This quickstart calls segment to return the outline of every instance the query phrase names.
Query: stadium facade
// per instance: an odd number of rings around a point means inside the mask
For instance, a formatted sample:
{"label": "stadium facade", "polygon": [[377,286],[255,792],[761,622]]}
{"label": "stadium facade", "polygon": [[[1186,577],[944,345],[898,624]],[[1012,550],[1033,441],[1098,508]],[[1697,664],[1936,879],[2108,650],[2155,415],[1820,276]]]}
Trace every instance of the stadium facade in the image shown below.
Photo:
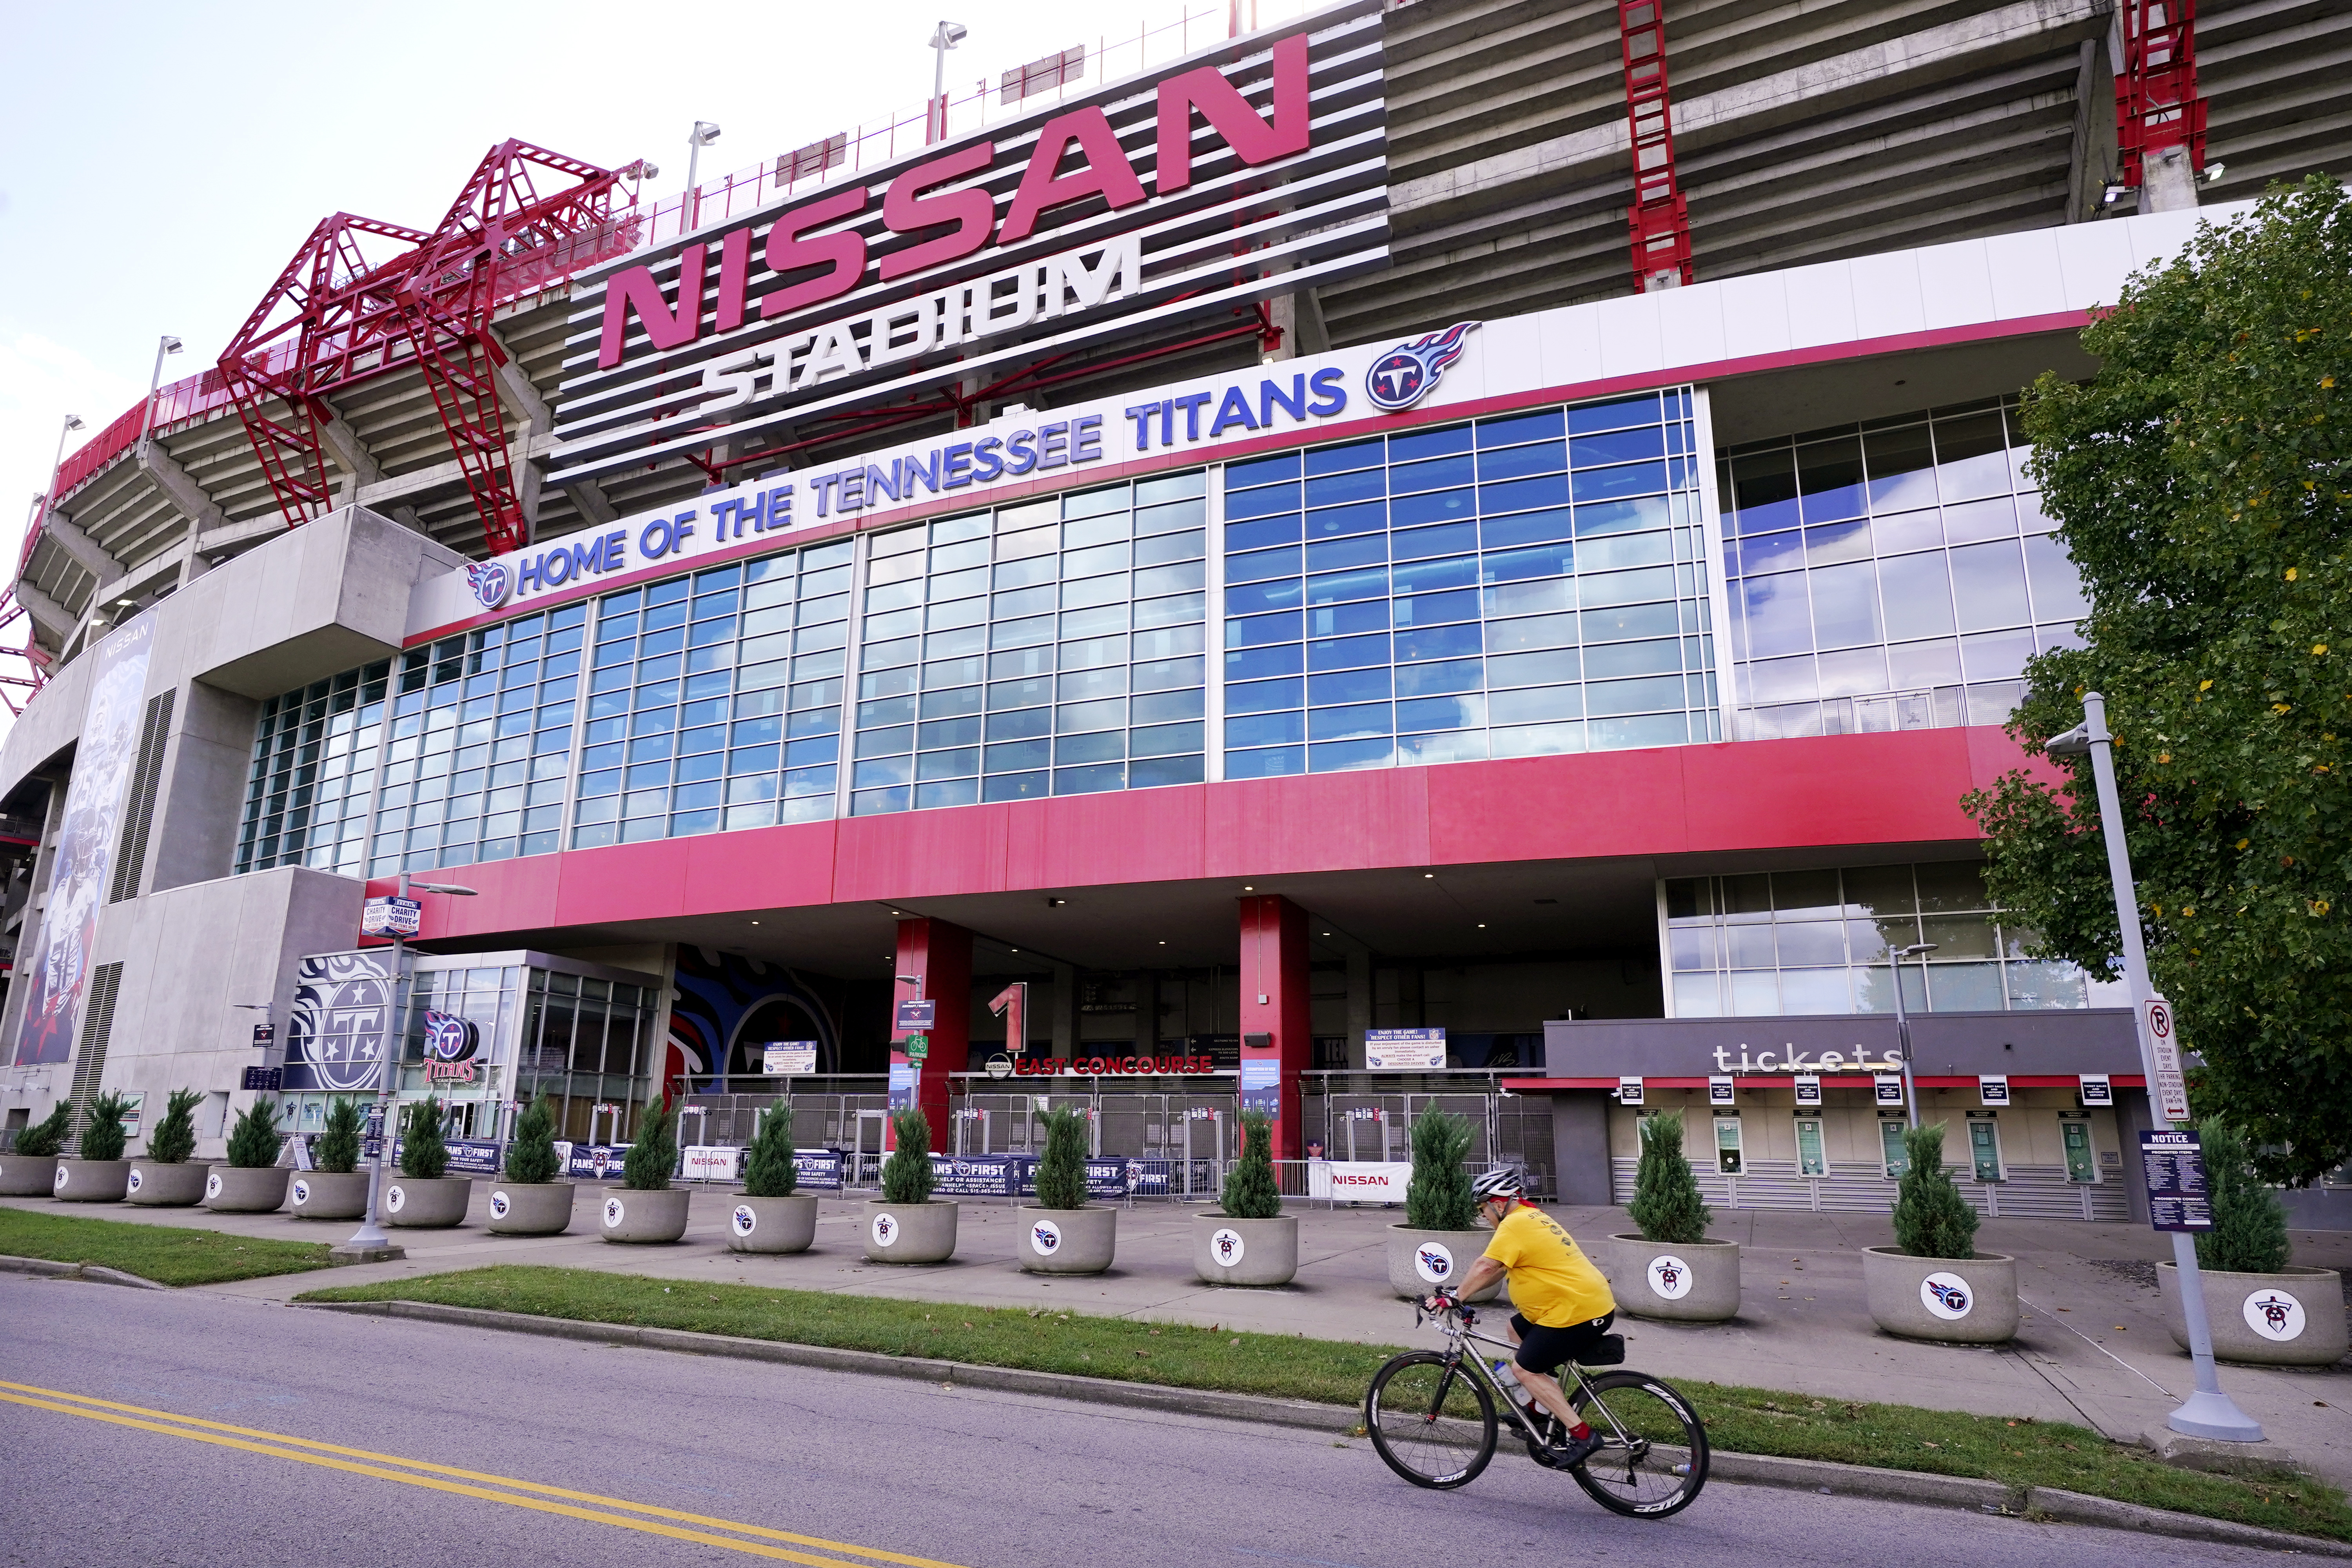
{"label": "stadium facade", "polygon": [[[1567,1201],[1624,1195],[1640,1115],[1683,1109],[1713,1199],[1731,1206],[1883,1209],[1891,1188],[1898,984],[1924,1110],[1962,1123],[1970,1196],[1994,1214],[2116,1219],[2146,1205],[2122,1152],[2148,1112],[2120,988],[2044,959],[1987,904],[1964,795],[2026,762],[2002,731],[2026,658],[2074,638],[2082,592],[2026,470],[2014,399],[2034,375],[2089,374],[2076,334],[2135,269],[2179,252],[2209,203],[2326,164],[2344,132],[2303,113],[2343,35],[2322,13],[2210,9],[2194,135],[2146,136],[2147,9],[2049,3],[1777,19],[1700,5],[1665,19],[1675,141],[1664,139],[1655,16],[1435,1],[1339,5],[1247,34],[1199,23],[1057,57],[641,211],[635,177],[504,143],[436,230],[328,219],[208,377],[170,387],[67,461],[14,587],[43,680],[0,750],[0,807],[16,828],[4,1099],[9,1125],[100,1090],[205,1089],[207,1139],[255,1092],[280,1091],[302,1131],[396,1055],[403,1096],[442,1095],[454,1137],[496,1141],[520,1097],[553,1094],[580,1144],[623,1141],[649,1094],[685,1095],[700,1142],[740,1141],[751,1110],[789,1089],[809,1141],[878,1153],[888,1104],[921,1104],[949,1149],[1022,1152],[1041,1104],[1084,1103],[1105,1156],[1213,1162],[1244,1107],[1274,1110],[1281,1157],[1401,1158],[1405,1121],[1433,1102],[1473,1113],[1484,1158],[1522,1162]],[[425,895],[409,974],[361,921],[404,877],[473,891]]]}

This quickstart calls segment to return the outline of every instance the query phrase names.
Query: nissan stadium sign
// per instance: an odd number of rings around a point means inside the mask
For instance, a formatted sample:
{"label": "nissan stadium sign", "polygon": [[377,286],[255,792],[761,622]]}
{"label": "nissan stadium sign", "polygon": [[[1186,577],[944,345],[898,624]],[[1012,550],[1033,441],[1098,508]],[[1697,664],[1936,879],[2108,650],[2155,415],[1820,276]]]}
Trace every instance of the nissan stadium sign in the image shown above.
{"label": "nissan stadium sign", "polygon": [[1377,0],[1352,0],[1282,28],[1218,46],[951,142],[941,142],[813,196],[803,194],[589,274],[574,293],[550,483],[595,479],[709,445],[718,424],[735,446],[766,430],[954,382],[988,382],[1042,357],[1068,353],[1114,330],[1174,326],[1384,265],[1389,234],[1381,10]]}

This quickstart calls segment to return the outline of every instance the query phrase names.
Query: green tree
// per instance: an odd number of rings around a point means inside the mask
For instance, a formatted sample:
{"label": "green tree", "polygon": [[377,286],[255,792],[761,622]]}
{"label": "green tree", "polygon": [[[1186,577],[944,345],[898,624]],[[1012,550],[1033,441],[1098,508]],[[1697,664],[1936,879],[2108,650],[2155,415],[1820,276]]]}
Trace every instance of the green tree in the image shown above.
{"label": "green tree", "polygon": [[424,1100],[412,1102],[404,1114],[399,1163],[401,1173],[411,1180],[431,1180],[445,1175],[449,1157],[442,1131],[442,1107],[436,1097],[428,1095]]}
{"label": "green tree", "polygon": [[553,1181],[559,1172],[559,1161],[553,1136],[555,1122],[554,1108],[544,1093],[532,1100],[517,1121],[514,1138],[505,1153],[505,1173],[509,1182],[520,1184],[539,1184]]}
{"label": "green tree", "polygon": [[322,1132],[314,1150],[315,1162],[321,1173],[348,1173],[355,1169],[362,1149],[362,1114],[357,1102],[349,1097],[336,1097],[328,1106]]}
{"label": "green tree", "polygon": [[1944,1127],[1941,1123],[1909,1129],[1904,1134],[1908,1166],[1898,1183],[1893,1222],[1897,1246],[1909,1256],[1944,1259],[1965,1260],[1974,1258],[1973,1238],[1981,1218],[1967,1203],[1943,1164]]}
{"label": "green tree", "polygon": [[[2080,722],[2083,692],[2104,693],[2154,984],[2172,1001],[2183,1043],[2202,1055],[2197,1105],[2244,1131],[2263,1176],[2302,1184],[2352,1155],[2352,1040],[2340,1023],[2352,1008],[2352,808],[2342,736],[2352,731],[2352,201],[2333,179],[2315,176],[2267,195],[2253,214],[2224,229],[2204,225],[2182,258],[2136,275],[2114,310],[2082,334],[2100,370],[2079,385],[2046,374],[2026,395],[2022,423],[2036,449],[2028,468],[2085,584],[2084,647],[2045,653],[2027,666],[2028,692],[2010,728],[2030,752]],[[2063,780],[2054,789],[2019,771],[1965,802],[1988,837],[1988,885],[1996,903],[2041,932],[2033,952],[2107,973],[2121,947],[2088,760],[2053,760]]]}
{"label": "green tree", "polygon": [[2281,1273],[2290,1262],[2290,1242],[2285,1210],[2273,1188],[2256,1174],[2247,1141],[2239,1131],[2216,1119],[2208,1119],[2199,1128],[2202,1163],[2209,1185],[2213,1228],[2194,1237],[2200,1265],[2218,1270],[2255,1273]]}
{"label": "green tree", "polygon": [[657,1098],[647,1104],[635,1136],[624,1159],[624,1188],[634,1191],[667,1191],[678,1159],[674,1118],[666,1101]]}
{"label": "green tree", "polygon": [[797,1186],[793,1108],[781,1099],[770,1107],[761,1121],[746,1153],[744,1192],[747,1196],[777,1197],[793,1195]]}
{"label": "green tree", "polygon": [[880,1174],[884,1201],[900,1205],[929,1203],[935,1179],[929,1154],[929,1131],[927,1116],[919,1109],[908,1109],[893,1115],[896,1148],[884,1164]]}
{"label": "green tree", "polygon": [[1641,1150],[1630,1214],[1644,1240],[1659,1244],[1689,1245],[1704,1240],[1712,1214],[1702,1199],[1694,1171],[1684,1152],[1684,1122],[1680,1114],[1647,1116],[1640,1120]]}
{"label": "green tree", "polygon": [[1035,1172],[1034,1186],[1038,1205],[1048,1209],[1067,1210],[1084,1207],[1088,1198],[1085,1167],[1088,1151],[1086,1123],[1077,1111],[1066,1107],[1047,1112],[1045,1147]]}
{"label": "green tree", "polygon": [[1407,1190],[1406,1223],[1417,1230],[1455,1230],[1471,1228],[1476,1219],[1476,1206],[1465,1161],[1471,1144],[1471,1128],[1465,1117],[1431,1109],[1414,1120],[1410,1130],[1412,1173]]}
{"label": "green tree", "polygon": [[277,1122],[275,1103],[257,1097],[236,1120],[226,1145],[227,1163],[236,1168],[259,1169],[273,1166],[278,1156],[282,1140]]}
{"label": "green tree", "polygon": [[48,1117],[18,1131],[13,1152],[37,1158],[55,1156],[60,1152],[70,1131],[72,1109],[70,1100],[62,1099],[56,1102]]}
{"label": "green tree", "polygon": [[173,1164],[185,1163],[192,1155],[195,1141],[193,1120],[194,1109],[203,1101],[203,1093],[189,1088],[171,1090],[165,1113],[150,1138],[146,1159],[157,1163]]}
{"label": "green tree", "polygon": [[114,1161],[121,1158],[127,1136],[123,1123],[131,1103],[120,1093],[110,1091],[100,1095],[92,1102],[89,1125],[82,1131],[79,1158],[91,1161]]}
{"label": "green tree", "polygon": [[1279,1216],[1282,1204],[1271,1157],[1271,1119],[1262,1111],[1243,1112],[1244,1148],[1241,1156],[1224,1181],[1221,1201],[1223,1212],[1228,1217],[1241,1219],[1263,1219]]}

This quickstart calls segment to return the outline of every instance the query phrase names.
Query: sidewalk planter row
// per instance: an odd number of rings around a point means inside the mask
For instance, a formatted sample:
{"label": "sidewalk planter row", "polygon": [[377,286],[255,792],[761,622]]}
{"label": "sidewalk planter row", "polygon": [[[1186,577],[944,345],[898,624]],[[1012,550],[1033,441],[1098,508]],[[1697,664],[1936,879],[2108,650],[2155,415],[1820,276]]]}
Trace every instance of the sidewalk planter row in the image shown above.
{"label": "sidewalk planter row", "polygon": [[282,1167],[240,1167],[216,1163],[209,1167],[205,1186],[205,1206],[219,1213],[271,1213],[283,1205],[293,1172]]}
{"label": "sidewalk planter row", "polygon": [[1737,1318],[1741,1300],[1741,1254],[1738,1243],[1710,1238],[1690,1243],[1653,1243],[1636,1233],[1596,1237],[1585,1249],[1611,1283],[1621,1313],[1634,1318],[1682,1322],[1724,1322]]}
{"label": "sidewalk planter row", "polygon": [[[2332,1366],[2352,1350],[2338,1271],[2294,1266],[2278,1274],[2200,1269],[2202,1291],[2215,1356],[2221,1361],[2267,1365]],[[2168,1262],[2157,1265],[2171,1338],[2184,1352],[2189,1348],[2177,1268]]]}
{"label": "sidewalk planter row", "polygon": [[329,1221],[361,1219],[366,1213],[370,1172],[357,1169],[350,1173],[313,1172],[297,1173],[289,1184],[291,1215],[299,1219]]}
{"label": "sidewalk planter row", "polygon": [[58,1159],[53,1155],[0,1154],[0,1196],[37,1196],[53,1193]]}
{"label": "sidewalk planter row", "polygon": [[125,1197],[131,1205],[191,1207],[202,1201],[209,1173],[208,1166],[191,1163],[163,1163],[142,1159],[130,1162]]}
{"label": "sidewalk planter row", "polygon": [[1298,1252],[1296,1216],[1281,1215],[1267,1218],[1236,1219],[1213,1210],[1195,1216],[1192,1226],[1195,1276],[1210,1285],[1266,1287],[1287,1285],[1297,1273]]}
{"label": "sidewalk planter row", "polygon": [[486,1229],[493,1235],[535,1237],[562,1234],[572,1223],[577,1185],[569,1182],[542,1183],[498,1183],[491,1189]]}
{"label": "sidewalk planter row", "polygon": [[1886,1332],[1909,1339],[1974,1344],[2001,1343],[2012,1339],[2021,1321],[2014,1258],[1983,1252],[1968,1260],[1915,1257],[1892,1247],[1864,1249],[1864,1270],[1866,1300],[1874,1320]]}
{"label": "sidewalk planter row", "polygon": [[60,1157],[56,1163],[52,1195],[62,1202],[121,1202],[126,1194],[131,1162],[126,1159],[100,1161]]}
{"label": "sidewalk planter row", "polygon": [[1092,1275],[1108,1270],[1116,1254],[1118,1209],[1105,1205],[1090,1205],[1076,1209],[1016,1208],[1015,1215],[1023,1222],[1015,1246],[1018,1267],[1024,1272],[1061,1275]]}
{"label": "sidewalk planter row", "polygon": [[[1482,1255],[1493,1233],[1481,1229],[1430,1230],[1400,1224],[1387,1226],[1386,1268],[1390,1286],[1402,1300],[1421,1300],[1443,1286],[1454,1285],[1468,1273],[1472,1262]],[[1463,1300],[1474,1303],[1491,1301],[1502,1292],[1501,1281]]]}
{"label": "sidewalk planter row", "polygon": [[863,1251],[867,1262],[897,1265],[919,1265],[946,1261],[954,1252],[957,1237],[959,1205],[952,1200],[899,1204],[878,1199],[867,1201]]}
{"label": "sidewalk planter row", "polygon": [[606,1242],[627,1244],[673,1243],[682,1237],[687,1223],[690,1189],[675,1187],[651,1190],[606,1189],[599,1214],[600,1232]]}
{"label": "sidewalk planter row", "polygon": [[781,1255],[804,1252],[814,1242],[818,1204],[813,1195],[796,1194],[779,1196],[740,1195],[730,1212],[728,1245],[730,1251],[747,1254]]}

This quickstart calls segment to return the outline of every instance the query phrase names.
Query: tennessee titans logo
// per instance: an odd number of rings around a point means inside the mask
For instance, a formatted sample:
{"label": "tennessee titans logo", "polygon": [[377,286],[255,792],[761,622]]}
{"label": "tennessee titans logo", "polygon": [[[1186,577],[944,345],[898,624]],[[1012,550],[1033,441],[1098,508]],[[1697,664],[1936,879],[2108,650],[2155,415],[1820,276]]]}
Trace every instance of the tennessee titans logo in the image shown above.
{"label": "tennessee titans logo", "polygon": [[510,595],[515,584],[514,574],[502,561],[493,561],[470,564],[467,569],[468,587],[483,608],[494,610],[501,606]]}
{"label": "tennessee titans logo", "polygon": [[478,1037],[475,1026],[464,1018],[428,1011],[425,1021],[425,1048],[429,1055],[442,1061],[455,1062],[466,1059],[473,1055]]}
{"label": "tennessee titans logo", "polygon": [[1661,1282],[1668,1290],[1672,1290],[1680,1279],[1682,1272],[1680,1268],[1670,1264],[1662,1264],[1656,1268],[1655,1271]]}
{"label": "tennessee titans logo", "polygon": [[1956,1314],[1965,1313],[1969,1306],[1968,1291],[1961,1288],[1930,1281],[1927,1287],[1947,1309]]}
{"label": "tennessee titans logo", "polygon": [[1397,347],[1378,358],[1366,372],[1364,386],[1369,399],[1382,411],[1396,412],[1411,407],[1439,384],[1443,372],[1462,358],[1467,333],[1482,323],[1471,320]]}
{"label": "tennessee titans logo", "polygon": [[1440,1281],[1451,1273],[1452,1260],[1448,1254],[1423,1247],[1418,1254],[1422,1273]]}

